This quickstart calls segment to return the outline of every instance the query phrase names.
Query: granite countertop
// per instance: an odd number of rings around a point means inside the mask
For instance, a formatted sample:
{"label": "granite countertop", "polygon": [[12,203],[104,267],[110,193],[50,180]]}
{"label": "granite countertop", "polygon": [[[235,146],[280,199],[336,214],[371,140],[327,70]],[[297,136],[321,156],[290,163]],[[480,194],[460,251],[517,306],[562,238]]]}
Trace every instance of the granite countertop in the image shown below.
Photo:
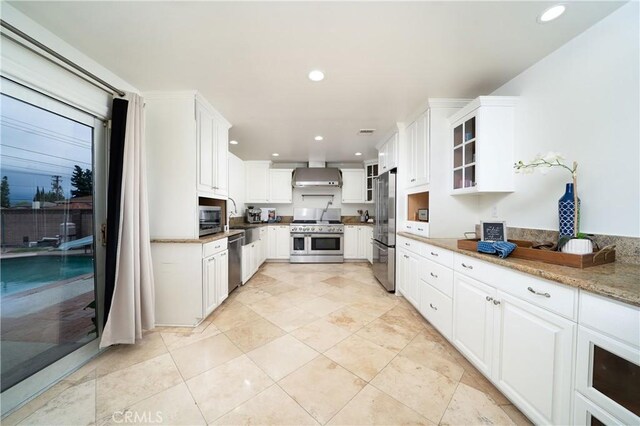
{"label": "granite countertop", "polygon": [[346,225],[359,226],[365,226],[374,227],[374,223],[360,222],[345,222],[342,224]]}
{"label": "granite countertop", "polygon": [[203,244],[211,242],[230,237],[231,236],[243,233],[243,230],[233,230],[233,229],[227,232],[222,232],[205,236],[201,238],[197,239],[152,239],[150,243],[192,243]]}
{"label": "granite countertop", "polygon": [[578,288],[636,306],[640,306],[640,265],[616,262],[582,269],[556,265],[540,262],[514,258],[501,259],[497,256],[457,248],[457,239],[426,238],[403,232],[398,232],[400,236],[429,244],[525,273],[545,279]]}

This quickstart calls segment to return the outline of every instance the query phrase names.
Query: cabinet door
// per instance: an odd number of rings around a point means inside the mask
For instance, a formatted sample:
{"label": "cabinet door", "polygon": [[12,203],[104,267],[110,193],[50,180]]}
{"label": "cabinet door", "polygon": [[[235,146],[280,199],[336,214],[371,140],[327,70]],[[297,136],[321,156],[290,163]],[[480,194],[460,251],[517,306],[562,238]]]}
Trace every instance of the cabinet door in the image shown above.
{"label": "cabinet door", "polygon": [[276,259],[289,259],[290,253],[290,234],[288,226],[277,226],[276,245]]}
{"label": "cabinet door", "polygon": [[409,256],[408,252],[404,250],[398,250],[396,270],[397,287],[401,294],[407,299],[407,279],[406,275]]}
{"label": "cabinet door", "polygon": [[421,185],[429,183],[429,165],[430,161],[429,156],[429,111],[427,111],[416,120],[416,132],[415,155],[415,165],[414,176],[415,180],[414,185]]}
{"label": "cabinet door", "polygon": [[269,201],[269,166],[262,164],[253,164],[250,162],[246,162],[245,165],[246,189],[246,199],[245,203],[265,203]]}
{"label": "cabinet door", "polygon": [[358,246],[357,255],[358,259],[367,259],[367,256],[365,246],[366,248],[367,229],[363,226],[359,226],[358,229]]}
{"label": "cabinet door", "polygon": [[386,144],[382,145],[378,151],[378,173],[381,174],[387,171],[387,162],[386,158],[387,144],[385,143]]}
{"label": "cabinet door", "polygon": [[413,122],[406,129],[407,142],[406,157],[406,168],[405,177],[406,181],[405,183],[406,187],[411,187],[416,185],[416,180],[417,152],[417,122]]}
{"label": "cabinet door", "polygon": [[216,122],[214,125],[217,137],[215,141],[215,147],[216,155],[214,177],[215,175],[214,190],[215,194],[222,197],[228,197],[228,128],[225,124]]}
{"label": "cabinet door", "polygon": [[346,225],[344,228],[344,259],[358,259],[358,247],[359,243],[358,238],[358,227],[354,225]]}
{"label": "cabinet door", "polygon": [[496,337],[494,346],[496,353],[492,378],[509,399],[522,409],[535,424],[570,424],[572,386],[573,354],[576,338],[576,324],[548,311],[498,290],[497,299],[501,303],[496,306]]}
{"label": "cabinet door", "polygon": [[228,256],[228,250],[227,250],[215,256],[216,260],[216,306],[219,306],[228,296],[228,280],[229,282],[228,273],[228,263],[229,261]]}
{"label": "cabinet door", "polygon": [[196,128],[198,156],[198,178],[197,187],[198,191],[207,194],[212,194],[214,190],[214,162],[215,158],[214,143],[214,134],[213,121],[210,113],[203,108],[197,105],[196,110]]}
{"label": "cabinet door", "polygon": [[386,145],[387,145],[386,152],[386,167],[385,171],[390,170],[397,167],[398,157],[398,133],[395,133],[389,140]]}
{"label": "cabinet door", "polygon": [[365,169],[343,169],[342,172],[343,183],[342,190],[342,203],[365,203]]}
{"label": "cabinet door", "polygon": [[373,228],[368,226],[368,227],[364,228],[366,229],[365,236],[365,247],[366,259],[370,262],[368,263],[373,264],[373,248],[372,244],[373,236]]}
{"label": "cabinet door", "polygon": [[256,273],[260,265],[260,258],[262,249],[261,246],[261,241],[260,240],[253,242],[251,246],[252,254],[252,266],[251,264],[252,275]]}
{"label": "cabinet door", "polygon": [[278,226],[267,226],[267,238],[268,242],[267,253],[267,259],[277,259],[277,234]]}
{"label": "cabinet door", "polygon": [[205,317],[214,310],[217,305],[216,278],[216,256],[213,256],[203,259],[203,267],[204,271],[203,278],[204,306],[203,308]]}
{"label": "cabinet door", "polygon": [[270,183],[270,191],[269,202],[276,203],[292,203],[292,169],[270,169],[269,173]]}
{"label": "cabinet door", "polygon": [[412,305],[418,310],[420,310],[420,299],[418,282],[419,278],[418,273],[418,266],[419,262],[417,257],[413,254],[409,254],[406,264],[406,278],[407,298]]}
{"label": "cabinet door", "polygon": [[491,368],[493,337],[494,299],[496,291],[491,287],[456,272],[454,278],[453,313],[453,344],[474,363],[477,368],[486,375],[490,376]]}
{"label": "cabinet door", "polygon": [[242,280],[243,284],[247,282],[250,277],[251,267],[251,251],[249,245],[242,246]]}
{"label": "cabinet door", "polygon": [[259,266],[263,264],[266,260],[268,255],[269,244],[268,233],[268,227],[262,227],[260,230],[261,250]]}

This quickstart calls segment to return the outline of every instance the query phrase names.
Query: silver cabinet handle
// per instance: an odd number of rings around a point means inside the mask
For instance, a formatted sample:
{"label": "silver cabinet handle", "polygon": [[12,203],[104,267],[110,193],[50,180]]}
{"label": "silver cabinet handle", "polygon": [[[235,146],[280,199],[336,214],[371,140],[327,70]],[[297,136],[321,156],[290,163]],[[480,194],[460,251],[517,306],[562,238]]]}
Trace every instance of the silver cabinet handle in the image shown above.
{"label": "silver cabinet handle", "polygon": [[437,307],[433,306],[434,305],[430,303],[430,307],[435,310],[437,311],[438,310]]}
{"label": "silver cabinet handle", "polygon": [[215,249],[217,249],[221,247],[222,246],[219,245],[215,246]]}
{"label": "silver cabinet handle", "polygon": [[545,292],[546,293],[535,291],[532,287],[528,287],[527,290],[532,293],[538,295],[543,296],[547,298],[550,298],[551,296],[550,294]]}
{"label": "silver cabinet handle", "polygon": [[497,306],[498,304],[499,306],[501,302],[498,300],[493,300],[493,304]]}
{"label": "silver cabinet handle", "polygon": [[405,242],[406,247],[407,246],[410,246],[412,244],[408,243]]}
{"label": "silver cabinet handle", "polygon": [[422,228],[418,228],[418,231],[424,231],[424,229]]}
{"label": "silver cabinet handle", "polygon": [[405,227],[408,229],[412,229],[412,227],[408,225]]}
{"label": "silver cabinet handle", "polygon": [[435,257],[438,257],[439,256],[438,253],[432,252],[430,252],[431,255]]}
{"label": "silver cabinet handle", "polygon": [[488,296],[486,296],[486,300],[489,302],[490,302],[494,299],[492,297]]}
{"label": "silver cabinet handle", "polygon": [[438,278],[438,275],[437,275],[432,272],[431,271],[430,275],[435,278]]}
{"label": "silver cabinet handle", "polygon": [[465,268],[469,269],[473,269],[473,266],[471,265],[467,265],[464,263],[462,263],[462,266]]}
{"label": "silver cabinet handle", "polygon": [[410,257],[407,255],[402,255],[407,259]]}
{"label": "silver cabinet handle", "polygon": [[410,182],[414,182],[417,180],[414,178],[410,180],[412,181]]}

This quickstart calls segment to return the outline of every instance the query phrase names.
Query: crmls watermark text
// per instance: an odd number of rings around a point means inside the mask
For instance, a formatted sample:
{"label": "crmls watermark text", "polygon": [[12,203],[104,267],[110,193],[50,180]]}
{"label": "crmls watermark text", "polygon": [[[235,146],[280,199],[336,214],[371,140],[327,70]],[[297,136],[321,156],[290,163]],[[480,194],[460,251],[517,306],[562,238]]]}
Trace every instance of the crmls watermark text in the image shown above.
{"label": "crmls watermark text", "polygon": [[161,424],[163,421],[163,416],[161,411],[152,412],[150,411],[144,411],[142,412],[126,410],[127,411],[115,411],[112,416],[113,422],[120,424],[135,424],[139,423],[148,424]]}

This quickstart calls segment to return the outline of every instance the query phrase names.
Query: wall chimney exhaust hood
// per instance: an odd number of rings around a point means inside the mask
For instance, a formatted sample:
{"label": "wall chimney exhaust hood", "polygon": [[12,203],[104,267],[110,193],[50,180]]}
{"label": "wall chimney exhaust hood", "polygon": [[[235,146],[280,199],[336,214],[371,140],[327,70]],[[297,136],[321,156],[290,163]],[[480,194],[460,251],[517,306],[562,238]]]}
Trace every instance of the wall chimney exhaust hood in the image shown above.
{"label": "wall chimney exhaust hood", "polygon": [[315,167],[307,167],[305,168],[295,168],[293,175],[293,187],[301,188],[314,187],[342,187],[342,176],[340,170],[337,168]]}

